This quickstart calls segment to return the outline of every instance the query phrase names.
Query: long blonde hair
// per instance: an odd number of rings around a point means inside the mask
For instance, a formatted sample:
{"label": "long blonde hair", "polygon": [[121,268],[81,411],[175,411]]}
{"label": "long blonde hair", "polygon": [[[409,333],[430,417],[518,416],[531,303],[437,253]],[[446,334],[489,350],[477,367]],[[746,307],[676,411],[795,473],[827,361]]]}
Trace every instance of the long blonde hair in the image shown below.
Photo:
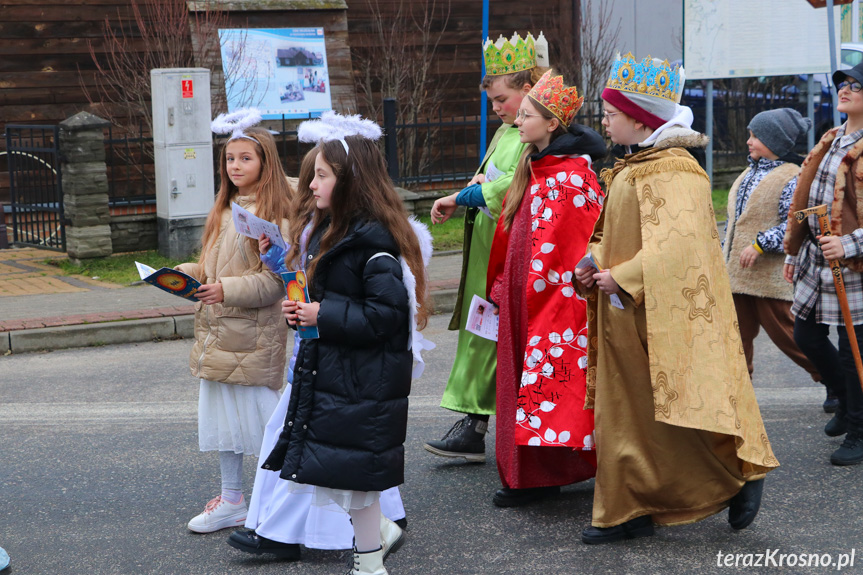
{"label": "long blonde hair", "polygon": [[384,159],[375,142],[359,136],[349,136],[344,139],[350,151],[348,155],[340,141],[336,140],[322,143],[319,147],[322,159],[331,167],[336,177],[336,183],[332,192],[330,207],[326,210],[315,210],[313,233],[324,225],[329,215],[330,222],[322,237],[318,254],[310,263],[306,272],[309,283],[313,281],[315,269],[322,255],[345,237],[353,220],[357,218],[380,222],[392,235],[398,247],[400,255],[404,258],[416,279],[416,298],[419,308],[417,319],[418,330],[425,327],[429,313],[426,272],[419,241],[409,221],[405,208],[388,175]]}
{"label": "long blonde hair", "polygon": [[[265,220],[281,225],[282,220],[288,219],[290,212],[290,200],[293,195],[280,161],[275,141],[267,130],[259,127],[245,129],[245,134],[255,139],[250,139],[261,162],[261,171],[256,191],[256,215]],[[223,211],[230,208],[232,201],[239,191],[231,181],[227,171],[226,158],[226,149],[230,140],[221,147],[219,161],[220,187],[213,207],[208,215],[202,239],[203,247],[199,261],[204,262],[219,236]],[[249,242],[258,240],[244,238]]]}
{"label": "long blonde hair", "polygon": [[[509,188],[506,195],[503,210],[504,226],[506,231],[509,231],[527,187],[533,178],[530,156],[538,152],[537,146],[532,142],[523,152]],[[527,96],[531,103],[545,120],[555,119],[554,115],[532,97]],[[567,133],[568,128],[560,123],[556,130],[552,132],[549,144],[559,137]]]}

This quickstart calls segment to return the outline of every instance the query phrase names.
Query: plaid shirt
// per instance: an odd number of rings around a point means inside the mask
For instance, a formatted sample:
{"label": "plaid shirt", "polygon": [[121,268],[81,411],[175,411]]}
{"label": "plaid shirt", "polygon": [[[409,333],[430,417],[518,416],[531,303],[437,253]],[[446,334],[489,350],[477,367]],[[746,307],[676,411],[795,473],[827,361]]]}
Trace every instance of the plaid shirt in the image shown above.
{"label": "plaid shirt", "polygon": [[[809,216],[808,225],[812,233],[804,239],[796,259],[794,300],[791,312],[803,320],[814,310],[816,323],[839,326],[844,324],[830,267],[814,237],[819,229],[816,216]],[[844,124],[839,130],[829,150],[821,162],[810,190],[808,208],[826,203],[829,216],[832,205],[837,171],[848,150],[863,137],[863,129],[846,136]],[[844,283],[853,323],[857,325],[863,323],[863,275],[843,267]],[[863,229],[858,228],[851,234],[840,236],[846,257],[855,257],[863,254]]]}

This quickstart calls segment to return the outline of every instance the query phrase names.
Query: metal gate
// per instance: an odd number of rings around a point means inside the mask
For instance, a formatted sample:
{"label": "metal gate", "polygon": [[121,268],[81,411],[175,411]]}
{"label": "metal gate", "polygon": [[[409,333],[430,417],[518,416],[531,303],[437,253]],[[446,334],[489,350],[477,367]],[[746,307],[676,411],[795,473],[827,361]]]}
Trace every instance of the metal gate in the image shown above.
{"label": "metal gate", "polygon": [[6,153],[10,184],[10,202],[14,244],[35,246],[62,251],[66,250],[62,185],[59,150],[59,126],[34,126],[6,124]]}

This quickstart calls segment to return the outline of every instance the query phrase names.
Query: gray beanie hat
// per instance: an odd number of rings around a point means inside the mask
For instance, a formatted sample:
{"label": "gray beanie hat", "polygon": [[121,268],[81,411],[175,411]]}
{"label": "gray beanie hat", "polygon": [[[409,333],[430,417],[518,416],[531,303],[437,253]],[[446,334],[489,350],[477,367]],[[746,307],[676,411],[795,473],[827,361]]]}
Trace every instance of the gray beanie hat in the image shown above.
{"label": "gray beanie hat", "polygon": [[811,128],[812,122],[790,107],[762,112],[753,117],[747,128],[773,153],[780,158],[792,151],[797,140]]}

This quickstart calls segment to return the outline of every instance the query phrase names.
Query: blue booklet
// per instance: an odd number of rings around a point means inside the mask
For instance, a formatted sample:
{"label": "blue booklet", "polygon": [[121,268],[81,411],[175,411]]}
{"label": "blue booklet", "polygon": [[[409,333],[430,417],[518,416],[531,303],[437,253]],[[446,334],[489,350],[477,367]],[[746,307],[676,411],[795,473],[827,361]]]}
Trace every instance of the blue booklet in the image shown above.
{"label": "blue booklet", "polygon": [[[305,273],[302,271],[289,271],[281,274],[285,286],[287,299],[293,301],[307,303],[311,302],[308,290]],[[298,324],[297,328],[300,338],[305,339],[315,339],[319,338],[319,332],[316,326],[302,326]]]}
{"label": "blue booklet", "polygon": [[142,280],[169,293],[195,302],[199,301],[196,296],[197,291],[201,284],[194,278],[180,271],[165,267],[158,270],[136,261],[135,263],[140,276]]}

